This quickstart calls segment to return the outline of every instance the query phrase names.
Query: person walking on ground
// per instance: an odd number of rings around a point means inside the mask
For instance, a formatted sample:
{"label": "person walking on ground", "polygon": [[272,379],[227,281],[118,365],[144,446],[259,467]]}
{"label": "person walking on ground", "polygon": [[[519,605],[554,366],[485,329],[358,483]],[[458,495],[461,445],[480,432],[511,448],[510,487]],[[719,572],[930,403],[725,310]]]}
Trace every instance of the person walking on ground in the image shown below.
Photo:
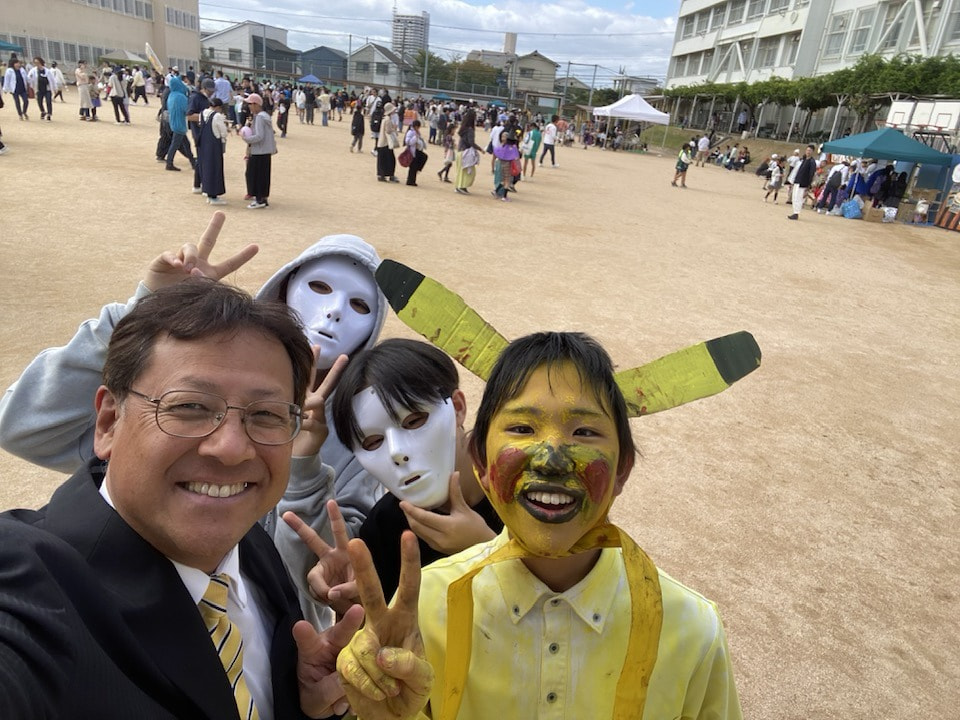
{"label": "person walking on ground", "polygon": [[56,82],[56,90],[54,91],[53,98],[55,99],[59,97],[61,103],[65,103],[65,100],[63,96],[63,90],[66,85],[66,81],[62,71],[59,68],[57,62],[53,61],[50,70]]}
{"label": "person walking on ground", "polygon": [[172,135],[166,153],[166,171],[180,171],[179,167],[175,166],[173,162],[174,157],[186,139],[187,127],[186,113],[187,109],[187,89],[182,79],[175,75],[170,78],[168,94],[166,104],[169,125]]}
{"label": "person walking on ground", "polygon": [[329,92],[326,87],[322,87],[321,92],[317,100],[321,116],[321,126],[327,127],[331,109],[331,98]]}
{"label": "person walking on ground", "polygon": [[41,112],[41,120],[52,121],[52,102],[53,94],[56,90],[56,81],[51,71],[45,65],[43,58],[36,56],[33,60],[34,66],[27,74],[29,85],[33,89],[37,103]]}
{"label": "person walking on ground", "polygon": [[672,186],[677,187],[677,181],[680,180],[680,187],[686,189],[686,174],[692,161],[692,154],[695,148],[695,144],[692,141],[681,147],[676,164],[676,170],[675,175],[671,183]]}
{"label": "person walking on ground", "polygon": [[393,149],[399,145],[398,138],[399,129],[395,125],[392,117],[395,107],[392,102],[387,102],[383,108],[383,115],[379,129],[379,133],[376,144],[377,160],[377,179],[381,182],[400,182],[395,174],[396,168],[396,158]]}
{"label": "person walking on ground", "polygon": [[697,146],[697,151],[696,166],[705,166],[710,150],[710,139],[705,132],[699,140]]}
{"label": "person walking on ground", "polygon": [[313,126],[316,106],[316,93],[313,87],[309,85],[307,85],[304,92],[305,112],[305,123]]}
{"label": "person walking on ground", "polygon": [[[542,140],[542,136],[538,125],[534,121],[527,124],[527,130],[522,142],[521,149],[523,157],[523,165],[522,169],[524,178],[531,182],[537,166],[537,153]],[[530,166],[529,178],[527,172],[528,162]]]}
{"label": "person walking on ground", "polygon": [[828,174],[824,188],[816,205],[816,210],[819,215],[826,209],[826,213],[832,211],[837,204],[841,187],[846,186],[849,176],[849,161],[844,161],[834,165]]}
{"label": "person walking on ground", "polygon": [[75,77],[79,100],[79,119],[82,121],[90,121],[91,100],[88,73],[85,60],[81,59],[75,71]]}
{"label": "person walking on ground", "polygon": [[[125,101],[127,97],[126,85],[121,74],[121,68],[117,67],[109,76],[110,98],[114,109],[116,124],[130,124],[130,119]],[[123,120],[120,119],[122,114]]]}
{"label": "person walking on ground", "polygon": [[767,185],[767,191],[763,201],[766,202],[772,192],[773,194],[773,203],[776,204],[779,190],[782,184],[782,172],[779,156],[773,153],[769,164],[770,176]]}
{"label": "person walking on ground", "polygon": [[18,115],[20,120],[29,120],[28,114],[29,102],[27,73],[19,59],[14,54],[10,59],[4,76],[3,91],[13,95]]}
{"label": "person walking on ground", "polygon": [[458,151],[456,158],[456,186],[455,191],[459,194],[469,194],[468,188],[473,185],[476,178],[476,171],[479,161],[479,155],[484,152],[475,142],[476,111],[471,107],[463,115],[459,132]]}
{"label": "person walking on ground", "polygon": [[248,194],[254,197],[247,207],[251,209],[261,209],[269,206],[268,200],[270,192],[272,157],[277,151],[275,133],[269,114],[263,110],[263,101],[260,95],[253,93],[246,98],[252,115],[248,121],[252,131],[249,136],[240,135],[248,145],[250,153],[246,171]]}
{"label": "person walking on ground", "polygon": [[362,152],[363,137],[365,130],[363,113],[358,110],[354,110],[352,118],[351,125],[352,143],[351,141],[350,152],[354,152],[354,147],[358,153]]}
{"label": "person walking on ground", "polygon": [[417,186],[416,179],[417,174],[424,166],[428,158],[427,154],[424,151],[424,142],[420,132],[421,123],[420,120],[414,120],[407,131],[405,137],[405,146],[412,156],[408,169],[406,184],[409,186]]}
{"label": "person walking on ground", "polygon": [[799,220],[799,214],[802,209],[807,190],[812,185],[817,169],[817,162],[814,156],[816,146],[809,144],[806,149],[804,158],[797,168],[794,180],[792,195],[793,213],[786,217],[791,220]]}
{"label": "person walking on ground", "polygon": [[555,168],[558,167],[555,158],[555,146],[557,138],[558,129],[556,124],[559,119],[559,115],[552,115],[551,122],[546,125],[543,134],[543,140],[544,148],[540,158],[539,165],[543,167],[543,161],[549,151],[551,159],[551,166]]}
{"label": "person walking on ground", "polygon": [[438,179],[443,182],[450,183],[449,175],[451,167],[453,166],[456,156],[453,133],[454,127],[450,124],[446,129],[441,141],[444,154],[443,162],[443,166],[438,173]]}
{"label": "person walking on ground", "polygon": [[145,105],[149,105],[146,90],[146,83],[142,69],[138,66],[135,66],[132,77],[133,89],[133,96],[131,100],[135,105],[140,97],[144,100]]}

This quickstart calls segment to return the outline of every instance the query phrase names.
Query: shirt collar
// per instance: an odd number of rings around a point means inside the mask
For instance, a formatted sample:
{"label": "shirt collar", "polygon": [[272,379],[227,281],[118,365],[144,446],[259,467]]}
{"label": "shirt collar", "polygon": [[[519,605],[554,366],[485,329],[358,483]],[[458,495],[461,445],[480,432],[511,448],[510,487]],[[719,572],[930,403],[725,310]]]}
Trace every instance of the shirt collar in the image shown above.
{"label": "shirt collar", "polygon": [[[583,622],[597,633],[602,633],[610,613],[614,599],[618,593],[628,592],[620,548],[604,548],[595,566],[585,578],[573,587],[562,593],[555,592],[532,574],[520,558],[493,564],[492,569],[496,576],[508,614],[515,626],[535,607],[549,607],[555,604],[566,603]],[[499,548],[509,540],[507,528],[495,540],[493,549]]]}
{"label": "shirt collar", "polygon": [[[239,547],[235,545],[230,549],[213,574],[226,574],[229,581],[229,591],[241,609],[245,608],[247,601],[247,595],[246,588],[240,573],[239,558]],[[168,558],[174,567],[195,604],[199,604],[208,588],[211,576],[201,570],[187,566]],[[99,492],[109,506],[116,509],[109,492],[105,479],[100,485]]]}

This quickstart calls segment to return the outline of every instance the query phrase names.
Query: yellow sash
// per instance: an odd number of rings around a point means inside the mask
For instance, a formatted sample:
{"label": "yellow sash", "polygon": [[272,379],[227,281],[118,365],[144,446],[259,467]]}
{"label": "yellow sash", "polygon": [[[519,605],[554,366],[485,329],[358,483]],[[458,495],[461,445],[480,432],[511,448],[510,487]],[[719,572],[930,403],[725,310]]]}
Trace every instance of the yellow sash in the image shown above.
{"label": "yellow sash", "polygon": [[[630,630],[625,659],[617,685],[613,720],[637,719],[642,717],[649,681],[657,656],[662,619],[662,602],[658,573],[654,564],[629,536],[617,527],[609,523],[598,526],[585,535],[566,555],[571,555],[597,548],[621,547],[632,608]],[[514,537],[508,542],[451,584],[448,589],[447,604],[448,618],[444,686],[441,709],[434,708],[434,717],[440,720],[456,720],[466,684],[472,650],[473,614],[472,580],[482,569],[498,562],[531,555]]]}

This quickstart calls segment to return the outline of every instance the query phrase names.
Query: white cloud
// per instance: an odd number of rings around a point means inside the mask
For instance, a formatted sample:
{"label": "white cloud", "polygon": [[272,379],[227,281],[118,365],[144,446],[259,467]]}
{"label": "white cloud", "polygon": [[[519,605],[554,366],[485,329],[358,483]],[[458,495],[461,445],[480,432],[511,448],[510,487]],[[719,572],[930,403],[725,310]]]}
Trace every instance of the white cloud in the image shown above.
{"label": "white cloud", "polygon": [[[677,24],[674,17],[657,18],[631,13],[632,1],[623,12],[617,12],[580,0],[558,0],[554,2],[530,2],[526,0],[508,0],[494,4],[471,4],[462,0],[425,0],[419,4],[405,2],[398,4],[398,12],[414,14],[427,10],[431,19],[430,38],[431,51],[445,58],[456,52],[463,56],[472,49],[502,50],[505,32],[517,32],[517,52],[523,54],[535,50],[561,64],[557,74],[566,75],[567,63],[571,62],[571,73],[589,82],[596,66],[598,87],[610,86],[609,78],[622,67],[630,74],[664,77]],[[369,39],[389,46],[392,3],[381,0],[355,0],[348,4],[319,6],[302,0],[274,0],[267,5],[253,0],[217,0],[213,4],[201,3],[200,12],[204,29],[222,29],[227,23],[209,21],[214,18],[235,21],[248,20],[288,28],[288,45],[298,50],[325,44],[345,51],[358,47]]]}

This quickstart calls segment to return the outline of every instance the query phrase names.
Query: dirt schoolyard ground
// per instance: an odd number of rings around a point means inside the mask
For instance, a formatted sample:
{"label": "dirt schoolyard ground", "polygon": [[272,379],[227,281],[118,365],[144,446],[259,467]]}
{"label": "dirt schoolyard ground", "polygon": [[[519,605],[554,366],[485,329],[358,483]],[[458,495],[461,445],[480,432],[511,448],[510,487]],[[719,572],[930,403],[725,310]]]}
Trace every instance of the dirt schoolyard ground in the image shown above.
{"label": "dirt schoolyard ground", "polygon": [[[349,152],[349,115],[328,127],[299,125],[295,117],[275,159],[269,210],[245,209],[241,142],[234,136],[227,147],[227,221],[216,252],[220,258],[255,240],[262,251],[230,280],[253,292],[274,270],[326,233],[350,232],[458,292],[508,338],[543,329],[577,329],[597,336],[623,370],[700,341],[743,329],[753,332],[763,352],[762,368],[721,395],[631,423],[642,454],[612,514],[664,570],[720,604],[746,718],[950,718],[960,703],[960,524],[958,520],[960,448],[960,236],[937,228],[873,224],[804,212],[799,222],[786,221],[787,206],[763,204],[759,178],[716,168],[690,168],[687,191],[670,187],[674,158],[561,148],[558,169],[540,168],[509,203],[494,202],[488,156],[469,198],[436,180],[442,152],[433,145],[418,187],[377,183],[369,136],[361,154]],[[5,199],[0,217],[0,385],[6,388],[41,349],[62,344],[105,303],[129,298],[150,259],[199,236],[212,213],[203,197],[191,194],[191,172],[168,173],[155,161],[156,105],[132,108],[133,126],[117,126],[106,106],[99,124],[77,122],[75,91],[48,122],[18,122],[11,101],[0,114],[7,154],[0,159]],[[64,477],[0,451],[0,507],[40,506]],[[476,408],[483,384],[461,371],[471,408]],[[383,336],[414,336],[395,316],[389,317]]]}

